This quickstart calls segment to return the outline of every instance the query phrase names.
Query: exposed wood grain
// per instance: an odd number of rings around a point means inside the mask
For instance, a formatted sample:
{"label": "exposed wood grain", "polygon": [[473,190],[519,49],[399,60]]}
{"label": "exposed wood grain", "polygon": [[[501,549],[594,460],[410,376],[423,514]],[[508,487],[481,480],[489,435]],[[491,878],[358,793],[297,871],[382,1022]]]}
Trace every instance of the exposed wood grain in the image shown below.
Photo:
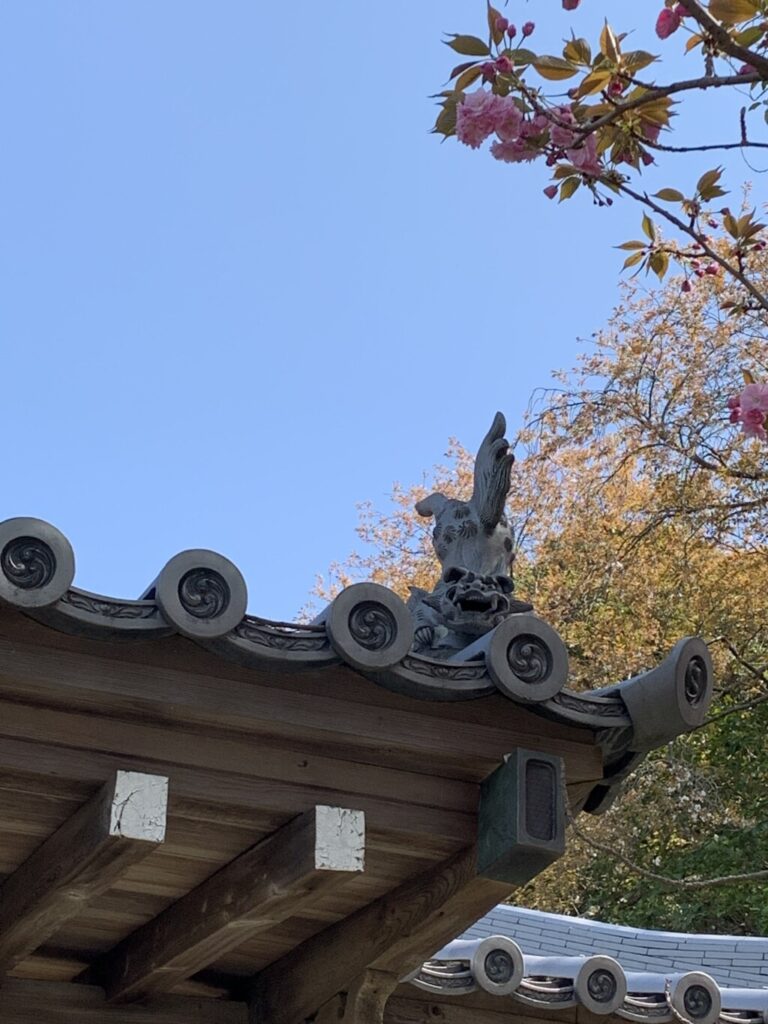
{"label": "exposed wood grain", "polygon": [[[475,876],[476,849],[470,846],[447,862],[413,879],[305,942],[283,959],[269,966],[256,978],[253,991],[251,1024],[297,1024],[347,986],[352,980],[370,966],[391,973],[388,963],[393,960],[398,968],[424,948],[426,957],[442,944],[441,937],[446,930],[453,938],[509,893],[508,887]],[[453,904],[447,916],[444,907]]]}
{"label": "exposed wood grain", "polygon": [[541,1024],[549,1019],[553,1024],[569,1024],[560,1011],[554,1011],[549,1018],[530,1017],[526,1009],[510,998],[490,997],[492,1001],[483,1008],[479,1008],[464,997],[455,997],[451,1000],[425,1002],[394,995],[387,1003],[384,1014],[384,1024],[507,1024],[512,1021],[516,1024]]}
{"label": "exposed wood grain", "polygon": [[[351,802],[345,791],[314,785],[310,779],[303,785],[205,769],[174,766],[170,812],[207,821],[234,820],[246,822],[253,811],[275,813],[278,824],[316,804],[340,804]],[[63,778],[78,783],[100,784],[114,770],[130,762],[134,770],[159,773],[170,771],[169,763],[154,757],[136,757],[132,759],[104,752],[1,737],[4,722],[0,722],[0,773],[4,770],[50,779],[60,786]],[[354,804],[365,812],[371,831],[400,833],[404,844],[417,852],[422,836],[427,847],[439,836],[456,844],[474,834],[474,814],[437,807],[421,806],[361,794]],[[24,725],[27,733],[35,734],[33,719]],[[238,808],[246,812],[227,817],[227,810]],[[252,750],[249,764],[254,765],[259,759]]]}
{"label": "exposed wood grain", "polygon": [[396,977],[372,970],[366,970],[363,974],[352,982],[346,992],[340,994],[320,1009],[313,1024],[383,1024],[385,1007],[390,996],[397,987],[398,981]]}
{"label": "exposed wood grain", "polygon": [[164,838],[167,801],[167,778],[120,771],[48,839],[5,881],[0,889],[0,972],[8,970],[37,948],[96,897],[107,891],[128,868],[154,851]]}
{"label": "exposed wood grain", "polygon": [[65,736],[69,747],[161,760],[165,763],[231,772],[287,784],[312,784],[353,794],[361,794],[472,812],[477,801],[477,788],[474,784],[377,766],[357,765],[351,770],[349,762],[322,755],[298,755],[290,750],[261,745],[257,747],[247,738],[203,735],[174,728],[144,725],[139,721],[125,721],[103,714],[82,714],[0,700],[0,736],[57,744]]}
{"label": "exposed wood grain", "polygon": [[273,835],[237,858],[127,939],[88,970],[86,980],[104,986],[109,1002],[131,1000],[169,990],[254,934],[291,916],[327,887],[337,884],[352,872],[363,871],[364,825],[360,812],[318,806],[290,822]]}
{"label": "exposed wood grain", "polygon": [[[487,698],[458,709],[421,702],[403,700],[358,677],[351,700],[344,669],[336,668],[322,672],[322,697],[312,692],[312,674],[299,673],[298,687],[305,678],[310,692],[296,690],[297,680],[282,680],[281,673],[246,673],[216,658],[214,675],[206,675],[198,662],[211,668],[206,652],[194,648],[196,659],[185,658],[181,669],[130,664],[121,646],[119,660],[79,652],[59,652],[0,638],[0,694],[40,704],[137,717],[162,724],[202,725],[286,741],[300,749],[322,752],[332,743],[337,756],[363,763],[387,764],[479,782],[512,747],[531,745],[556,752],[565,759],[571,781],[600,778],[600,755],[591,732],[544,721],[503,698]],[[280,696],[277,700],[273,676],[280,680]],[[336,683],[341,675],[345,681],[339,694]],[[378,707],[374,696],[390,706]],[[236,678],[221,678],[230,671]],[[454,732],[459,719],[461,733]]]}
{"label": "exposed wood grain", "polygon": [[100,988],[61,983],[29,981],[7,978],[0,989],[0,1020],[5,1024],[247,1024],[246,1004],[208,999],[184,997],[161,997],[146,1005],[110,1006],[106,1004],[104,993]]}

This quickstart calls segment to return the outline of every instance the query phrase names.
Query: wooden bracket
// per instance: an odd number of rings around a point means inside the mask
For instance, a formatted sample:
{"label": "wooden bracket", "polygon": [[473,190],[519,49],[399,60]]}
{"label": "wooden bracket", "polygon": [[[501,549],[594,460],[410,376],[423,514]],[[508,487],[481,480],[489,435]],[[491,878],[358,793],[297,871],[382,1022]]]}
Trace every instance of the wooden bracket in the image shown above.
{"label": "wooden bracket", "polygon": [[364,812],[319,805],[296,818],[231,862],[93,964],[81,979],[105,987],[109,1002],[128,1001],[167,990],[219,959],[225,952],[244,943],[254,934],[292,916],[325,889],[364,869]]}
{"label": "wooden bracket", "polygon": [[398,985],[398,977],[377,970],[369,969],[353,981],[346,992],[340,993],[321,1008],[313,1024],[383,1024],[385,1007],[390,995]]}
{"label": "wooden bracket", "polygon": [[166,777],[119,771],[103,787],[28,858],[0,887],[0,973],[5,972],[29,955],[95,898],[108,890],[127,869],[151,853],[165,838],[168,783]]}

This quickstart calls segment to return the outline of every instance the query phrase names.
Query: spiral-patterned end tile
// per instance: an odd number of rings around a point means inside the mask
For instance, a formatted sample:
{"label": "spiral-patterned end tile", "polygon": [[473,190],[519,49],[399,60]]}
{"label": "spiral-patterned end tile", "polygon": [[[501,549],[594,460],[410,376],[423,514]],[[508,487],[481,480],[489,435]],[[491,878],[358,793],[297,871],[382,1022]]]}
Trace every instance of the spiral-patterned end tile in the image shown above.
{"label": "spiral-patterned end tile", "polygon": [[668,1002],[677,1013],[692,1024],[715,1024],[721,1013],[721,995],[718,986],[710,976],[701,972],[690,972],[681,976],[674,982],[668,995]]}
{"label": "spiral-patterned end tile", "polygon": [[486,663],[489,674],[498,688],[513,700],[528,703],[539,703],[553,697],[565,686],[568,675],[568,657],[564,643],[553,628],[533,614],[525,613],[510,616],[493,631],[486,654]]}
{"label": "spiral-patterned end tile", "polygon": [[512,940],[504,936],[490,936],[480,943],[472,956],[471,971],[479,986],[487,992],[496,995],[508,995],[517,989],[524,975],[524,958],[520,947]]}
{"label": "spiral-patterned end tile", "polygon": [[155,597],[163,615],[181,634],[194,639],[213,639],[227,634],[239,624],[245,614],[247,603],[247,591],[245,581],[236,566],[223,556],[211,551],[196,549],[179,553],[167,563],[156,582]]}
{"label": "spiral-patterned end tile", "polygon": [[651,750],[701,725],[705,719],[712,699],[714,678],[711,657],[705,642],[697,637],[689,637],[678,642],[668,657],[659,665],[650,671],[619,684],[616,689],[623,699],[631,717],[634,730],[633,749],[637,751]]}
{"label": "spiral-patterned end tile", "polygon": [[0,522],[0,598],[20,608],[42,608],[55,604],[68,590],[74,578],[75,566],[74,555],[70,543],[59,530],[42,520],[26,517],[19,517]]}
{"label": "spiral-patterned end tile", "polygon": [[627,993],[627,980],[621,965],[614,959],[607,956],[599,955],[589,957],[581,967],[574,981],[574,988],[581,1004],[593,1013],[600,1015],[608,1015],[616,1012],[623,1003]]}
{"label": "spiral-patterned end tile", "polygon": [[361,671],[381,671],[393,668],[408,654],[413,642],[413,623],[404,603],[395,593],[375,583],[359,583],[346,588],[334,600],[323,617],[332,646],[343,660]]}

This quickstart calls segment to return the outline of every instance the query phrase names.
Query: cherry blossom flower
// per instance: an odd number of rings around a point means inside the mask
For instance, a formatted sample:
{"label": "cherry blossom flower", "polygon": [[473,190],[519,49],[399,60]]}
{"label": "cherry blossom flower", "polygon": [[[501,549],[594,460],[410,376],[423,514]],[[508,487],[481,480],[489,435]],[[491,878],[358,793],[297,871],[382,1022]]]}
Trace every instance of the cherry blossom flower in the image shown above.
{"label": "cherry blossom flower", "polygon": [[755,407],[747,412],[742,411],[741,416],[742,430],[747,437],[756,437],[762,440],[766,439],[768,435],[764,426],[765,418],[765,414]]}
{"label": "cherry blossom flower", "polygon": [[456,125],[456,134],[459,141],[473,148],[478,148],[489,136],[495,132],[499,117],[499,102],[502,98],[484,89],[479,89],[474,92],[466,95],[457,108]]}
{"label": "cherry blossom flower", "polygon": [[562,7],[566,10],[571,11],[577,9],[581,0],[562,0]]}

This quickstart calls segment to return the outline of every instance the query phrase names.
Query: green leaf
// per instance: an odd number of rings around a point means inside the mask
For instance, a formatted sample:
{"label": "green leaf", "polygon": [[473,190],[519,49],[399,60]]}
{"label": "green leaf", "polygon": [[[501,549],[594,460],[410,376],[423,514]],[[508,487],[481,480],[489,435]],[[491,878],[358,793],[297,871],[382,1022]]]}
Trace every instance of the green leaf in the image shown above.
{"label": "green leaf", "polygon": [[654,194],[655,197],[668,202],[679,202],[684,201],[684,195],[676,189],[670,188],[663,188]]}
{"label": "green leaf", "polygon": [[617,63],[620,58],[620,50],[618,41],[612,29],[606,20],[600,36],[600,44],[602,53],[613,63]]}
{"label": "green leaf", "polygon": [[610,80],[612,76],[612,71],[600,69],[593,71],[584,77],[577,89],[576,96],[580,98],[600,92],[607,84]]}
{"label": "green leaf", "polygon": [[445,103],[445,105],[438,116],[431,132],[441,134],[447,137],[455,134],[456,122],[456,103]]}
{"label": "green leaf", "polygon": [[451,80],[460,75],[468,69],[476,66],[478,62],[476,61],[469,61],[456,66],[452,70],[448,79]]}
{"label": "green leaf", "polygon": [[640,240],[630,240],[616,247],[623,250],[632,250],[645,249],[648,244]]}
{"label": "green leaf", "polygon": [[531,50],[523,48],[509,49],[504,51],[505,55],[509,57],[516,66],[529,65],[533,63],[537,58],[536,54]]}
{"label": "green leaf", "polygon": [[739,225],[735,217],[729,211],[723,215],[723,224],[728,232],[735,240],[740,236]]}
{"label": "green leaf", "polygon": [[459,75],[456,81],[455,86],[456,91],[462,92],[482,76],[483,70],[482,65],[474,65],[469,67]]}
{"label": "green leaf", "polygon": [[715,18],[727,24],[733,24],[748,20],[756,16],[758,12],[758,5],[752,0],[710,0],[709,7],[709,13]]}
{"label": "green leaf", "polygon": [[576,74],[578,69],[568,61],[552,56],[543,55],[533,60],[533,66],[540,75],[546,79],[551,80],[560,80],[569,78]]}
{"label": "green leaf", "polygon": [[467,35],[452,34],[452,37],[448,40],[444,40],[445,44],[459,54],[471,56],[490,56],[490,51],[487,43],[475,36]]}
{"label": "green leaf", "polygon": [[635,252],[625,259],[622,269],[627,269],[640,263],[646,258],[644,252]]}
{"label": "green leaf", "polygon": [[756,25],[748,28],[736,34],[735,38],[739,45],[746,47],[750,47],[761,39],[765,33],[764,28],[760,25]]}
{"label": "green leaf", "polygon": [[703,36],[700,34],[695,34],[690,36],[686,43],[685,48],[686,53],[691,51],[696,45],[700,44],[703,40]]}
{"label": "green leaf", "polygon": [[501,13],[488,3],[487,6],[487,18],[489,31],[494,44],[498,45],[502,40],[504,34],[496,28],[496,23],[499,18],[502,17]]}
{"label": "green leaf", "polygon": [[718,183],[722,174],[722,168],[715,168],[702,174],[697,183],[695,190],[705,198],[709,198],[706,194],[710,189]]}
{"label": "green leaf", "polygon": [[586,65],[591,65],[591,49],[586,39],[574,37],[566,43],[563,52],[563,57],[575,64]]}
{"label": "green leaf", "polygon": [[568,177],[561,183],[559,202],[569,199],[581,185],[581,179],[577,177]]}
{"label": "green leaf", "polygon": [[638,71],[643,69],[658,60],[658,57],[646,51],[639,50],[628,52],[624,54],[621,62],[624,70],[634,75]]}
{"label": "green leaf", "polygon": [[652,253],[649,259],[649,268],[655,272],[659,280],[663,280],[669,266],[669,257],[668,253],[659,250]]}
{"label": "green leaf", "polygon": [[650,241],[655,241],[656,235],[654,223],[647,214],[643,214],[642,223],[642,228],[643,232]]}

